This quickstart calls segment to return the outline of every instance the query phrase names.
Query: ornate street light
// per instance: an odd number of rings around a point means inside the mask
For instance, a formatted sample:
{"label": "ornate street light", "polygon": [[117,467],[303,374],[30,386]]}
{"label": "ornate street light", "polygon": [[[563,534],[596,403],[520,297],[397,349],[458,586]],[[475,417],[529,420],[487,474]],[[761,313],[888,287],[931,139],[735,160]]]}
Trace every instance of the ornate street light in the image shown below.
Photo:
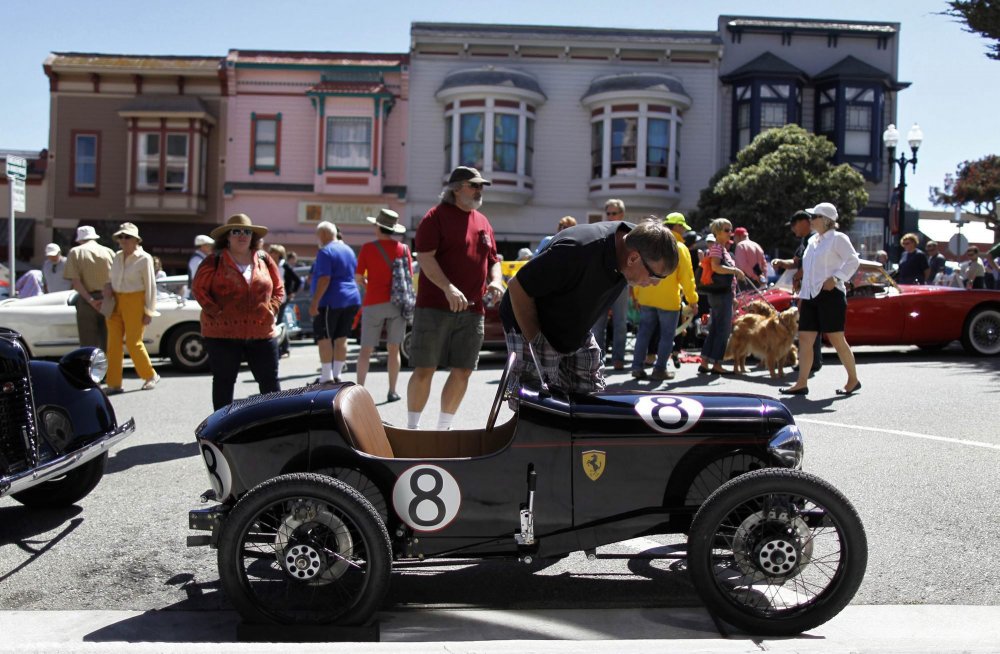
{"label": "ornate street light", "polygon": [[[891,123],[883,133],[883,140],[888,150],[889,168],[889,175],[893,176],[893,164],[898,164],[900,169],[900,179],[898,189],[899,230],[903,232],[911,231],[907,224],[905,210],[906,168],[910,164],[915,172],[917,161],[917,152],[923,141],[923,133],[918,124],[914,123],[908,132],[907,139],[912,155],[909,159],[903,152],[896,158],[896,147],[900,138],[900,134],[895,125]],[[898,261],[900,245],[892,240],[891,230],[887,228],[886,232],[890,255],[892,261]]]}

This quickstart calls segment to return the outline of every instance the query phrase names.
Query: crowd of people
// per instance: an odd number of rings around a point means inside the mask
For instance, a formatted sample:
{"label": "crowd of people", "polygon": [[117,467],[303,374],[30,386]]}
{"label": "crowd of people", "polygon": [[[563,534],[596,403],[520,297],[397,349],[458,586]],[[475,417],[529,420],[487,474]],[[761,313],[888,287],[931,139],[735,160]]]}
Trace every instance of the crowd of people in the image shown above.
{"label": "crowd of people", "polygon": [[[733,374],[725,366],[737,292],[761,287],[780,272],[790,271],[799,297],[798,378],[781,394],[806,395],[809,377],[821,368],[821,334],[832,344],[848,376],[838,394],[852,395],[861,389],[850,347],[845,338],[846,286],[859,266],[859,254],[839,227],[837,207],[825,202],[796,213],[785,223],[799,242],[792,258],[770,260],[746,228],[721,217],[711,221],[704,236],[697,235],[680,212],[628,221],[624,201],[610,198],[604,205],[604,220],[584,225],[565,215],[534,251],[523,247],[516,258],[524,264],[504,289],[493,228],[481,209],[487,181],[474,167],[455,167],[439,200],[417,225],[413,252],[397,238],[407,230],[389,208],[367,218],[375,236],[355,255],[334,224],[325,221],[316,225],[318,252],[309,274],[309,311],[320,360],[318,383],[340,382],[347,365],[348,338],[361,318],[356,383],[365,385],[373,352],[383,338],[387,344],[388,402],[399,401],[400,348],[412,316],[411,375],[406,389],[408,428],[419,430],[436,369],[447,368],[436,429],[449,430],[465,395],[483,343],[485,307],[497,301],[509,351],[517,354],[514,375],[539,378],[568,391],[593,392],[606,388],[606,370],[627,371],[636,380],[670,381],[678,364],[678,324],[693,315],[707,314],[709,327],[699,357],[698,374]],[[297,255],[278,244],[263,245],[268,229],[241,212],[207,234],[196,235],[188,269],[188,296],[201,304],[201,327],[212,377],[212,403],[215,410],[232,403],[239,366],[246,361],[261,393],[279,391],[277,325],[303,282],[295,268]],[[127,350],[144,390],[154,389],[159,379],[143,344],[143,332],[156,312],[156,279],[164,274],[157,258],[145,253],[137,225],[126,221],[113,235],[119,251],[104,246],[92,226],[81,226],[66,257],[56,243],[46,245],[44,266],[18,279],[19,296],[74,288],[80,343],[108,351],[107,393],[123,393],[123,358]],[[927,240],[922,250],[917,233],[901,236],[902,257],[891,273],[902,284],[953,284],[972,289],[1000,287],[1000,263],[970,247],[961,272],[951,271],[935,242]],[[410,284],[416,260],[424,278],[409,303],[400,300],[400,278]],[[631,363],[625,360],[630,305],[637,334]],[[880,250],[875,257],[889,269],[888,256]]]}

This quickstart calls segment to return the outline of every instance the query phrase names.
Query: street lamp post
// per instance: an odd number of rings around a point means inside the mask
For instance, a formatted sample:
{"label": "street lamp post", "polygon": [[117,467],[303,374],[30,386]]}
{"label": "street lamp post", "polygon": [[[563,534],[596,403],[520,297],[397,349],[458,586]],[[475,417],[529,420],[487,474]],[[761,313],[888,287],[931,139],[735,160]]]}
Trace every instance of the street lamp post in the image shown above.
{"label": "street lamp post", "polygon": [[[898,192],[899,231],[905,233],[912,230],[906,219],[905,203],[906,173],[907,165],[912,165],[914,172],[917,164],[917,152],[923,140],[923,133],[918,124],[914,123],[908,132],[907,139],[912,155],[909,159],[903,152],[896,158],[896,147],[900,138],[900,134],[894,124],[890,124],[883,133],[883,140],[888,150],[889,168],[889,176],[893,176],[893,164],[899,164],[900,176]],[[884,233],[891,261],[898,262],[900,255],[900,247],[898,238],[894,238],[887,218]]]}

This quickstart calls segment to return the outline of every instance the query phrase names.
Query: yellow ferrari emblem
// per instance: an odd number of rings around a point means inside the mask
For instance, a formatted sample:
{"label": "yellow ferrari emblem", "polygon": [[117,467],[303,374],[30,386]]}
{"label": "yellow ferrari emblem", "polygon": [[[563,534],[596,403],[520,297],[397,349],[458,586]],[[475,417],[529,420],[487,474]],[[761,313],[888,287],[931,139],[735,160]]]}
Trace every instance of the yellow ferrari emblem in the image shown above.
{"label": "yellow ferrari emblem", "polygon": [[592,450],[582,452],[582,463],[585,474],[593,481],[599,480],[605,469],[606,455],[604,451]]}

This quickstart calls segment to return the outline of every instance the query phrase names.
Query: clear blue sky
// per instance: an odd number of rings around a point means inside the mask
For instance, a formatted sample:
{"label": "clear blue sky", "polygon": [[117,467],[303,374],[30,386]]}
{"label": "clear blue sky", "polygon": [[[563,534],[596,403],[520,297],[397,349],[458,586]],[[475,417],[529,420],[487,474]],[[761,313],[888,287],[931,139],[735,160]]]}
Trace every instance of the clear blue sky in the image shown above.
{"label": "clear blue sky", "polygon": [[386,0],[373,2],[330,0],[141,0],[3,0],[0,4],[4,69],[0,76],[0,148],[39,149],[47,146],[49,102],[47,81],[41,63],[51,51],[223,56],[230,48],[261,49],[406,52],[409,47],[409,25],[415,21],[503,23],[669,29],[714,30],[719,14],[886,21],[901,22],[899,79],[913,84],[899,95],[899,127],[904,136],[911,123],[919,122],[926,136],[917,172],[908,175],[908,204],[929,209],[928,187],[939,184],[961,161],[999,152],[996,118],[1000,104],[1000,62],[985,58],[986,40],[962,30],[959,24],[940,14],[945,8],[944,0],[800,0],[796,1],[654,0],[553,2],[514,0],[493,3],[428,0]]}

